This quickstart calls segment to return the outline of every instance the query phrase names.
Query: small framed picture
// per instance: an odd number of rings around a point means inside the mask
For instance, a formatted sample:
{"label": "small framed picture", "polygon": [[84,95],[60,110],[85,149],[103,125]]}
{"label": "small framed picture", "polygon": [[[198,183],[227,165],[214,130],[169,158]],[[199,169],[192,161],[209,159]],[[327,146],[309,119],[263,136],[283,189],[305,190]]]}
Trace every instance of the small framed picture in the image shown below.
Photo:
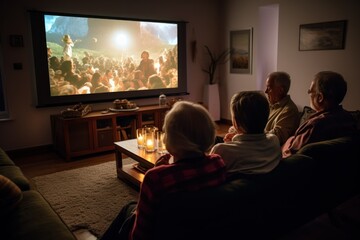
{"label": "small framed picture", "polygon": [[230,58],[230,73],[235,73],[250,74],[252,66],[252,29],[246,29],[244,30],[230,31],[230,47],[231,51]]}
{"label": "small framed picture", "polygon": [[340,21],[324,22],[318,23],[306,24],[300,25],[299,34],[299,51],[324,50],[328,50],[345,49],[345,41],[347,20],[342,20]]}

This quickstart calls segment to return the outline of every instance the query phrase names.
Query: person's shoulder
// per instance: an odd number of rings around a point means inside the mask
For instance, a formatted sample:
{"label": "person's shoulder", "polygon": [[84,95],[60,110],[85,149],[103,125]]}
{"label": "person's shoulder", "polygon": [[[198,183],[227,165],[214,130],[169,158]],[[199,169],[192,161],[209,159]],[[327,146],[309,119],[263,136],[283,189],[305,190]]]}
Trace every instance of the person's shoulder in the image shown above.
{"label": "person's shoulder", "polygon": [[296,108],[298,110],[297,106],[293,100],[292,100],[290,95],[287,95],[286,99],[286,103],[285,106],[289,108]]}
{"label": "person's shoulder", "polygon": [[221,161],[219,162],[223,161],[222,157],[220,157],[222,156],[216,153],[212,153],[207,155],[204,157],[208,160],[213,161]]}
{"label": "person's shoulder", "polygon": [[211,165],[216,167],[217,168],[225,168],[225,164],[224,160],[221,155],[214,153],[210,154],[205,156],[206,160],[209,160],[207,161],[206,161],[208,165]]}
{"label": "person's shoulder", "polygon": [[280,146],[280,143],[278,138],[275,134],[271,133],[266,133],[266,137],[269,141],[270,142],[274,143],[275,145]]}
{"label": "person's shoulder", "polygon": [[288,115],[296,115],[297,118],[299,114],[299,110],[295,103],[290,100],[291,101],[286,102],[283,107],[283,111],[281,111],[285,114],[286,113]]}
{"label": "person's shoulder", "polygon": [[157,166],[147,170],[144,176],[144,181],[150,181],[148,180],[155,181],[160,177],[168,174],[172,174],[173,172],[178,171],[175,169],[177,169],[175,164],[166,164],[168,165],[163,165]]}
{"label": "person's shoulder", "polygon": [[227,144],[228,143],[218,143],[216,144],[212,147],[211,152],[213,154],[219,154],[219,151],[220,153],[223,148],[224,150],[224,148]]}
{"label": "person's shoulder", "polygon": [[232,139],[236,141],[231,141],[224,143],[219,143],[214,146],[211,152],[211,153],[215,153],[221,155],[225,153],[225,152],[229,152],[236,151],[238,149],[240,142],[234,139],[234,138]]}

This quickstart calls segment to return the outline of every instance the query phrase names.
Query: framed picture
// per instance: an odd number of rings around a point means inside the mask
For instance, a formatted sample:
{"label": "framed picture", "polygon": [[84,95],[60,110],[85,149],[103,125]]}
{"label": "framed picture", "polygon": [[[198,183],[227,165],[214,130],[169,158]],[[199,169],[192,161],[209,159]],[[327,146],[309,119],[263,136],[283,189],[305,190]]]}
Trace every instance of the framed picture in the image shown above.
{"label": "framed picture", "polygon": [[250,74],[252,67],[252,29],[248,29],[244,30],[230,31],[230,48],[231,52],[230,55],[230,73],[235,73]]}
{"label": "framed picture", "polygon": [[345,49],[345,41],[347,20],[340,20],[342,21],[323,22],[319,23],[307,24],[300,25],[299,32],[299,51],[322,50],[328,50]]}

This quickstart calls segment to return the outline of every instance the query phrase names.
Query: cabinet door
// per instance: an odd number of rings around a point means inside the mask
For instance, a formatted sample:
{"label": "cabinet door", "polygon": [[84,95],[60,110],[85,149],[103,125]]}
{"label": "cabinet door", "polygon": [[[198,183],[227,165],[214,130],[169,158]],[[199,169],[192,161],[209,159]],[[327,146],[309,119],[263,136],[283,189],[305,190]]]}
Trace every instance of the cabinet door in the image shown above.
{"label": "cabinet door", "polygon": [[69,150],[71,154],[78,152],[87,151],[88,151],[92,150],[93,146],[92,141],[91,127],[89,122],[87,121],[74,121],[68,123],[68,132],[67,130],[68,137],[67,137],[69,145]]}
{"label": "cabinet door", "polygon": [[111,117],[107,118],[99,118],[95,120],[94,121],[94,133],[95,131],[94,138],[95,150],[110,150],[114,148],[114,143],[116,138],[115,136],[115,132],[114,128],[115,124],[114,121],[114,117]]}
{"label": "cabinet door", "polygon": [[91,153],[93,150],[93,139],[92,126],[91,122],[85,119],[80,118],[74,119],[65,119],[58,115],[52,115],[51,119],[54,149],[60,154],[65,157],[66,160],[69,160],[73,157],[79,156]]}

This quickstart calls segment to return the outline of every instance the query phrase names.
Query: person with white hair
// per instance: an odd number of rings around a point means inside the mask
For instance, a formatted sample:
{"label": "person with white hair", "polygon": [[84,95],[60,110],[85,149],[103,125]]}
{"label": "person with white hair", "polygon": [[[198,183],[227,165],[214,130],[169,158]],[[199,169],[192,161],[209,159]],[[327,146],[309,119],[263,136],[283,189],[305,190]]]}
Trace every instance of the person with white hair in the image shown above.
{"label": "person with white hair", "polygon": [[[140,193],[138,203],[133,202],[126,205],[105,233],[101,239],[103,240],[118,239],[153,239],[153,225],[155,221],[156,210],[161,199],[168,193],[172,193],[181,191],[190,193],[198,191],[202,189],[215,187],[225,182],[226,175],[224,162],[220,156],[215,154],[206,154],[215,141],[215,125],[207,110],[202,106],[198,104],[186,101],[180,101],[175,103],[170,111],[166,114],[163,129],[165,133],[164,141],[169,154],[164,155],[157,160],[154,168],[150,169],[146,172],[140,188]],[[173,157],[173,163],[169,163],[170,157]]]}

